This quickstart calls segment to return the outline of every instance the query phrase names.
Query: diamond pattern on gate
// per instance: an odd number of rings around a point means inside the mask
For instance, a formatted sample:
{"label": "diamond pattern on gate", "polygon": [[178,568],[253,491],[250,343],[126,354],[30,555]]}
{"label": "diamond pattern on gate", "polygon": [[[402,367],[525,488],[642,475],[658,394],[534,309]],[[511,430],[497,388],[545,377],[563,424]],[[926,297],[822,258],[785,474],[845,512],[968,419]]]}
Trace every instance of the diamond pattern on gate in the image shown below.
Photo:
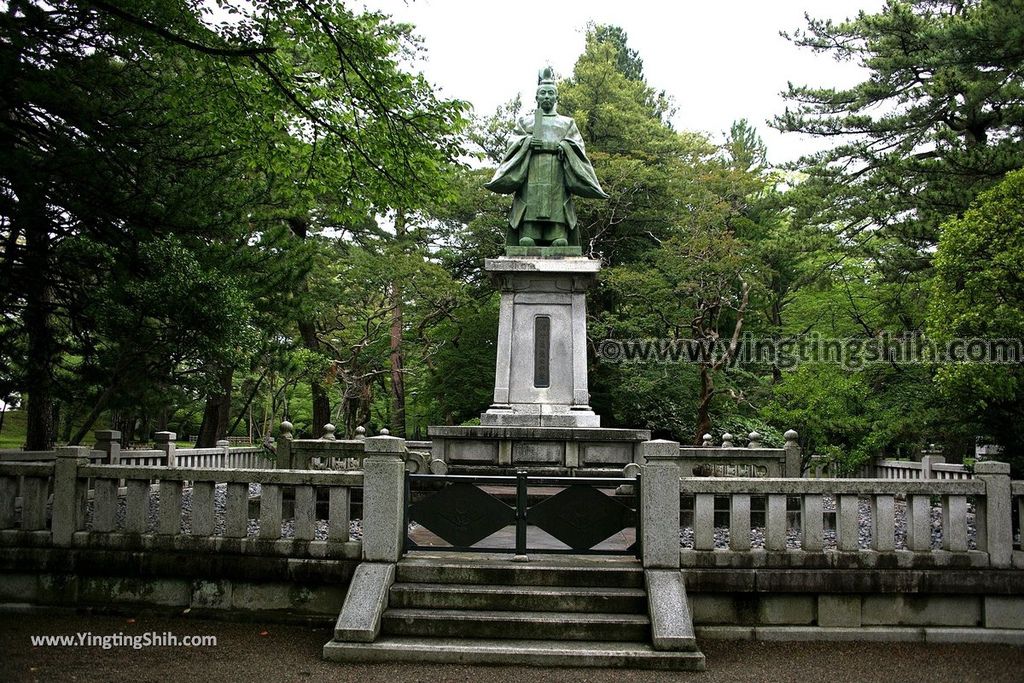
{"label": "diamond pattern on gate", "polygon": [[515,509],[503,503],[478,487],[468,483],[458,482],[448,486],[410,507],[410,519],[456,547],[469,547],[505,527],[515,524]]}
{"label": "diamond pattern on gate", "polygon": [[619,531],[634,524],[635,512],[592,486],[574,484],[530,508],[527,515],[528,523],[537,526],[574,550],[587,550],[600,543]]}

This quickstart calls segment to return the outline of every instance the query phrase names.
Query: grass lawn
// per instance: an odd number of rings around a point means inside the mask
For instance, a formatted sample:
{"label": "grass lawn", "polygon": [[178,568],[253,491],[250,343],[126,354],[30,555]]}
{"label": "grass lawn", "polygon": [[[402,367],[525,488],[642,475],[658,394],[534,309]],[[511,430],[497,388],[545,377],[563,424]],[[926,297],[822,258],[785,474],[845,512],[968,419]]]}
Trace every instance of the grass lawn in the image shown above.
{"label": "grass lawn", "polygon": [[24,411],[18,410],[10,410],[5,412],[3,420],[3,427],[0,433],[0,448],[4,449],[21,448],[24,444],[26,428],[26,415]]}

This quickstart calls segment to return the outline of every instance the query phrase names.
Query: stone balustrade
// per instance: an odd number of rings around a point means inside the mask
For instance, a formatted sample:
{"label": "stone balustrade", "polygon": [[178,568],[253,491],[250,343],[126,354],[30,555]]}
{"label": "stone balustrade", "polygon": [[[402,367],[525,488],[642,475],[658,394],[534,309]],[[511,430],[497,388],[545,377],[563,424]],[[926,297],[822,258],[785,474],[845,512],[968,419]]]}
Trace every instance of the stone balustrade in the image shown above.
{"label": "stone balustrade", "polygon": [[790,429],[785,435],[786,443],[783,448],[767,448],[762,445],[762,436],[755,431],[748,435],[748,446],[735,446],[735,437],[730,433],[723,434],[721,447],[714,447],[710,434],[704,434],[702,447],[680,447],[678,460],[681,477],[799,477],[801,470],[801,450],[797,441],[798,433]]}
{"label": "stone balustrade", "polygon": [[[858,478],[871,478],[901,480],[918,480],[922,479],[955,480],[971,479],[973,475],[970,469],[961,464],[945,463],[943,456],[929,454],[922,456],[921,461],[899,460],[879,458],[864,464],[852,472],[845,473],[843,476]],[[809,478],[826,478],[839,476],[835,464],[822,456],[811,456],[805,476]]]}
{"label": "stone balustrade", "polygon": [[[53,463],[0,463],[0,537],[5,545],[50,544],[60,547],[96,547],[114,549],[164,549],[288,555],[292,557],[359,557],[361,544],[350,539],[351,490],[363,486],[363,473],[265,469],[213,468],[89,464],[86,447],[61,448]],[[325,513],[318,504],[318,490],[326,503]],[[48,523],[47,512],[52,489],[52,512]],[[251,521],[250,507],[259,508]],[[286,515],[286,502],[294,509]]]}
{"label": "stone balustrade", "polygon": [[[158,432],[154,435],[155,447],[151,449],[122,449],[120,444],[121,434],[115,430],[99,430],[95,432],[96,447],[89,452],[88,458],[92,464],[116,464],[141,467],[170,466],[209,468],[229,468],[272,469],[275,465],[274,460],[267,457],[262,446],[231,446],[229,440],[219,440],[214,448],[178,448],[175,442],[176,434],[172,432]],[[26,451],[18,449],[0,450],[0,462],[52,462],[57,458],[58,449],[47,451]]]}
{"label": "stone balustrade", "polygon": [[[89,448],[61,448],[53,462],[0,462],[0,543],[67,547],[166,548],[240,552],[268,552],[300,557],[354,557],[389,562],[401,555],[404,541],[404,475],[409,463],[405,440],[383,436],[364,439],[364,472],[203,467],[89,464]],[[683,457],[676,442],[644,442],[642,527],[644,561],[656,567],[689,566],[746,566],[765,562],[797,567],[840,561],[851,567],[894,566],[919,568],[1024,566],[1024,548],[1012,529],[1012,509],[1024,518],[1024,482],[1010,482],[1008,464],[980,461],[974,479],[799,479],[787,477],[679,477]],[[363,546],[350,540],[351,491],[363,488]],[[680,544],[682,502],[693,501],[692,541]],[[715,525],[716,502],[726,501],[728,523]],[[825,513],[834,508],[834,539]]]}
{"label": "stone balustrade", "polygon": [[751,498],[765,498],[764,550],[787,551],[788,514],[787,500],[797,499],[799,511],[799,546],[804,553],[824,550],[824,500],[826,496],[834,500],[836,515],[836,548],[841,551],[860,550],[861,502],[866,502],[870,521],[870,550],[882,552],[895,551],[895,512],[898,498],[906,501],[907,526],[906,545],[908,550],[919,552],[931,550],[932,536],[931,498],[942,498],[941,525],[944,551],[967,553],[967,496],[984,499],[987,485],[979,480],[953,481],[905,481],[850,479],[733,479],[727,480],[681,479],[681,494],[694,496],[693,550],[711,550],[715,548],[714,497],[721,496],[729,497],[729,549],[735,551],[751,551]]}
{"label": "stone balustrade", "polygon": [[[1024,555],[1014,555],[1011,509],[1012,499],[1020,506],[1021,482],[1011,485],[1007,463],[978,462],[974,479],[833,479],[677,477],[684,459],[673,448],[674,442],[656,441],[644,443],[646,464],[643,469],[644,555],[662,566],[681,566],[670,558],[676,552],[683,566],[747,567],[768,562],[790,567],[824,566],[836,561],[830,542],[827,546],[825,522],[826,502],[836,510],[834,551],[843,556],[843,566],[972,567],[1006,568],[1014,564],[1024,567]],[[682,505],[692,499],[693,519],[691,547],[679,551]],[[716,499],[728,501],[727,550],[715,523]],[[762,502],[763,530],[756,544],[751,533],[754,501]],[[937,513],[942,548],[933,551],[933,498],[942,501]],[[970,546],[968,529],[974,527],[974,549]],[[796,526],[790,523],[793,508],[799,516]],[[897,512],[906,531],[898,533]],[[667,481],[679,484],[666,489]]]}

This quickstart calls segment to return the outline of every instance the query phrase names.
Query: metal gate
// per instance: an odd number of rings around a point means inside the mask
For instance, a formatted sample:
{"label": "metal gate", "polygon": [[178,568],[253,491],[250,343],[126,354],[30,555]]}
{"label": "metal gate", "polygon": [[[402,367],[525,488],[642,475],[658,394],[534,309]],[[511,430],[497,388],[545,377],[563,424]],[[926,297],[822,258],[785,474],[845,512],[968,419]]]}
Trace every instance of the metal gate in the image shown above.
{"label": "metal gate", "polygon": [[[406,474],[405,494],[406,550],[428,549],[432,551],[513,552],[520,556],[529,553],[550,553],[640,556],[640,507],[641,479],[532,476],[520,470],[515,476],[490,476]],[[408,533],[411,521],[417,523],[451,545],[447,546],[419,546]],[[636,541],[624,549],[593,549],[615,534],[630,527],[636,527]],[[498,531],[513,525],[515,529],[515,547],[484,547],[477,544]],[[528,545],[528,526],[537,527],[569,547],[545,548]],[[483,486],[515,488],[515,505],[511,505],[484,490]],[[531,486],[555,487],[561,489],[528,506]],[[600,491],[632,485],[628,505]],[[418,492],[434,490],[412,504],[413,484]]]}

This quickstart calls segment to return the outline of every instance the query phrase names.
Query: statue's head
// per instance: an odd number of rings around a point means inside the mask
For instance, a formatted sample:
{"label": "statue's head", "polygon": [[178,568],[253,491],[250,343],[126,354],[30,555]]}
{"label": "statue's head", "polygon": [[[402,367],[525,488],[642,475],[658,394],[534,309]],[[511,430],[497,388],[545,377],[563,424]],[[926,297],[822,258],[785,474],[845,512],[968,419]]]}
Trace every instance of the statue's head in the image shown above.
{"label": "statue's head", "polygon": [[538,85],[536,93],[536,100],[538,104],[545,113],[550,113],[554,111],[558,96],[558,92],[555,82],[553,69],[548,65],[539,72],[538,79]]}

